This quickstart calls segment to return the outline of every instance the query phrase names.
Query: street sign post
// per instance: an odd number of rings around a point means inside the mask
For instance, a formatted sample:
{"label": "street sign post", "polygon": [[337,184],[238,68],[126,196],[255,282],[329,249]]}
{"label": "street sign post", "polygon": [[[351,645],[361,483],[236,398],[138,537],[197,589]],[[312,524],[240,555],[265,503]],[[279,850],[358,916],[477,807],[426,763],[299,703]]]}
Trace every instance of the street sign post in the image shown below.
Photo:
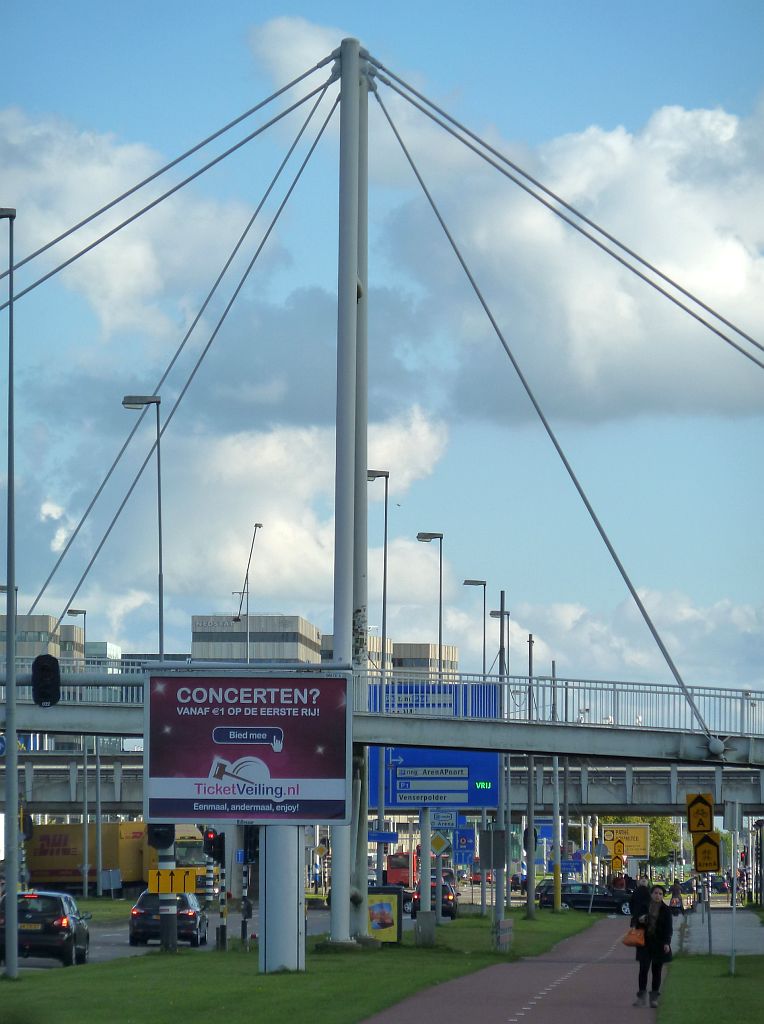
{"label": "street sign post", "polygon": [[695,870],[699,872],[719,872],[721,861],[720,855],[721,841],[720,833],[716,832],[693,833],[694,861]]}
{"label": "street sign post", "polygon": [[438,831],[432,833],[431,842],[431,849],[435,856],[440,856],[447,852],[451,847],[451,841],[442,833]]}
{"label": "street sign post", "polygon": [[618,824],[608,824],[603,827],[602,839],[609,852],[611,857],[616,856],[621,858],[632,857],[643,859],[649,857],[650,825],[645,823],[620,823]]}
{"label": "street sign post", "polygon": [[713,793],[686,793],[688,830],[692,833],[702,833],[709,832],[713,829],[714,807]]}
{"label": "street sign post", "polygon": [[[475,751],[421,748],[392,748],[386,748],[385,765],[385,805],[387,809],[411,813],[421,806],[430,806],[433,812],[448,809],[469,809],[496,808],[498,796],[499,754]],[[376,794],[378,787],[377,758],[371,758],[369,766],[369,794]]]}
{"label": "street sign post", "polygon": [[197,873],[196,868],[175,868],[173,869],[153,869],[148,871],[148,886],[149,892],[166,894],[195,892]]}

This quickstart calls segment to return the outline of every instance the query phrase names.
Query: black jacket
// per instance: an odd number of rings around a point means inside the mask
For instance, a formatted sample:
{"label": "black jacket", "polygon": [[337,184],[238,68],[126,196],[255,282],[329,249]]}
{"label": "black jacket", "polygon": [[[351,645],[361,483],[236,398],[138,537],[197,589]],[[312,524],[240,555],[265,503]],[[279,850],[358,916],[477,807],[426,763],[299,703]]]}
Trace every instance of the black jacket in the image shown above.
{"label": "black jacket", "polygon": [[661,903],[654,932],[650,932],[647,928],[647,923],[642,923],[633,918],[632,920],[636,927],[645,928],[646,932],[645,946],[636,948],[636,958],[640,961],[646,960],[650,961],[669,962],[672,958],[672,952],[665,953],[664,946],[670,946],[673,932],[673,921],[671,912],[665,903]]}

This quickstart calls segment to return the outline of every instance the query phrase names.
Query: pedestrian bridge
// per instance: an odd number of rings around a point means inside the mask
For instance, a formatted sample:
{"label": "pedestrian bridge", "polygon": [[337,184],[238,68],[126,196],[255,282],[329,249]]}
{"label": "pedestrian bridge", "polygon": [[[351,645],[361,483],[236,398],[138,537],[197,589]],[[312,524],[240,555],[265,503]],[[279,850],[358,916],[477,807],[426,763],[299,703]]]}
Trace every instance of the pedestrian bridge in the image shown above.
{"label": "pedestrian bridge", "polygon": [[[641,814],[685,816],[687,793],[711,793],[717,807],[736,800],[746,815],[764,816],[764,770],[715,766],[643,765],[637,766],[597,762],[593,764],[571,764],[565,771],[569,804],[577,816],[591,814],[629,816]],[[26,809],[33,814],[80,814],[87,793],[92,803],[98,786],[102,814],[143,814],[143,755],[139,752],[101,752],[98,767],[92,755],[85,762],[80,752],[19,752],[19,790]],[[542,758],[535,761],[535,806],[537,814],[552,815],[554,786],[550,761]],[[527,807],[527,776],[524,757],[510,764],[510,795],[514,808],[523,813]],[[3,762],[0,760],[0,812],[4,805],[5,781]],[[83,787],[83,772],[87,774],[87,784]],[[370,802],[374,804],[375,794],[370,792]]]}
{"label": "pedestrian bridge", "polygon": [[[391,671],[384,675],[369,671],[353,673],[353,740],[364,745],[438,747],[514,752],[654,763],[694,763],[764,767],[764,691],[706,687],[688,687],[697,715],[677,685],[544,677],[431,674]],[[54,708],[40,708],[31,701],[31,663],[18,663],[16,708],[17,730],[21,733],[80,734],[143,737],[143,697],[146,672],[157,674],[160,663],[62,661],[62,697]],[[277,665],[252,667],[224,663],[164,662],[161,673],[195,676],[269,676],[337,671],[335,666]],[[0,673],[0,726],[5,718],[5,679]]]}

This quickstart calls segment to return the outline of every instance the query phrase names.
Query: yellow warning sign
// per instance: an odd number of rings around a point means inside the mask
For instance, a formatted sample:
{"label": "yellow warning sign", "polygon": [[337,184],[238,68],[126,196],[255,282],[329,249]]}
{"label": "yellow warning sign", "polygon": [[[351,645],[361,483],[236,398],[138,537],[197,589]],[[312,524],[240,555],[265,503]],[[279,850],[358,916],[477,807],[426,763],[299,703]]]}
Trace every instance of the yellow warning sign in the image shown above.
{"label": "yellow warning sign", "polygon": [[693,833],[694,855],[694,864],[696,872],[720,872],[720,853],[721,837],[719,832]]}
{"label": "yellow warning sign", "polygon": [[148,871],[148,887],[150,892],[163,894],[195,892],[197,871],[193,868],[172,868],[170,869],[152,870]]}
{"label": "yellow warning sign", "polygon": [[645,858],[649,856],[650,827],[648,823],[624,823],[622,824],[608,824],[603,826],[602,835],[603,842],[607,846],[611,856]]}
{"label": "yellow warning sign", "polygon": [[713,827],[714,809],[713,793],[686,793],[688,829],[691,833],[701,833],[710,832]]}

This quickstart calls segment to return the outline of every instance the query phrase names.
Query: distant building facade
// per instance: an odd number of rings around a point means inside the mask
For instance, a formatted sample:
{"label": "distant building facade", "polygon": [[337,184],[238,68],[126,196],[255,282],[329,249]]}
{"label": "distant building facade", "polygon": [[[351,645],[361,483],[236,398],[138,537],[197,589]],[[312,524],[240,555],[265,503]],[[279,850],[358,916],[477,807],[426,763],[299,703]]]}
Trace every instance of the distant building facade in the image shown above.
{"label": "distant building facade", "polygon": [[249,629],[246,615],[242,615],[240,621],[236,621],[229,615],[192,615],[192,643],[191,656],[194,661],[218,660],[247,662],[247,643],[249,643],[249,664],[285,661],[313,664],[321,664],[321,633],[317,627],[302,617],[293,615],[258,614],[249,616]]}

